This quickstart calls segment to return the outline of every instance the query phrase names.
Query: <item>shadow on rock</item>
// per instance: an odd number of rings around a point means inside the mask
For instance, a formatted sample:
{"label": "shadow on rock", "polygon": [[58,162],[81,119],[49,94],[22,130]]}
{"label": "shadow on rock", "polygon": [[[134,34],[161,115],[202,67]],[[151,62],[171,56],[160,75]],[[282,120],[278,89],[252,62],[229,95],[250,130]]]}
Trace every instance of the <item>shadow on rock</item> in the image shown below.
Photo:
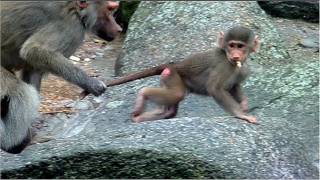
{"label": "shadow on rock", "polygon": [[75,178],[103,178],[107,179],[114,178],[165,178],[184,178],[231,178],[236,176],[229,172],[226,172],[220,167],[198,159],[194,156],[187,154],[182,154],[162,153],[148,150],[138,149],[140,150],[128,151],[119,151],[113,150],[102,152],[94,152],[78,153],[73,156],[62,158],[54,157],[46,161],[39,162],[37,165],[29,165],[18,170],[2,171],[0,176],[3,178],[39,178],[43,179],[60,178],[68,179]]}

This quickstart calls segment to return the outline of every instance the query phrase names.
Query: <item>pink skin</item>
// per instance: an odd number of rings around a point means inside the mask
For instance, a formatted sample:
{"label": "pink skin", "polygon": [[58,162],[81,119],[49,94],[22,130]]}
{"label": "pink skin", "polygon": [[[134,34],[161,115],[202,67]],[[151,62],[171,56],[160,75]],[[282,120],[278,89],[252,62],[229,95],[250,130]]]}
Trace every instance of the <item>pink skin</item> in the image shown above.
{"label": "pink skin", "polygon": [[171,73],[169,68],[166,68],[162,71],[161,76],[166,77],[170,75]]}
{"label": "pink skin", "polygon": [[230,54],[228,58],[233,61],[243,61],[244,57],[242,54],[243,54],[243,52],[238,50],[233,50]]}
{"label": "pink skin", "polygon": [[[138,95],[134,109],[134,111],[132,113],[133,121],[138,122],[140,122],[141,121],[139,117],[141,115],[145,99],[144,90],[146,89],[141,89],[138,94]],[[168,77],[171,73],[170,69],[169,68],[165,68],[162,72],[160,77],[163,78],[164,78]]]}
{"label": "pink skin", "polygon": [[108,1],[107,2],[107,8],[111,11],[119,7],[119,3],[118,2]]}
{"label": "pink skin", "polygon": [[171,70],[169,68],[165,68],[160,75],[160,79],[164,79],[168,77],[170,74],[171,76]]}
{"label": "pink skin", "polygon": [[132,112],[132,116],[135,117],[139,116],[142,112],[143,107],[144,105],[145,97],[144,92],[144,88],[140,90],[138,94],[134,108],[134,111]]}
{"label": "pink skin", "polygon": [[234,62],[240,61],[241,62],[245,60],[246,58],[246,48],[247,48],[246,44],[240,41],[232,41],[234,40],[228,42],[227,52],[228,50],[227,57],[228,59]]}
{"label": "pink skin", "polygon": [[243,119],[250,123],[257,124],[257,120],[256,117],[252,116],[243,116]]}

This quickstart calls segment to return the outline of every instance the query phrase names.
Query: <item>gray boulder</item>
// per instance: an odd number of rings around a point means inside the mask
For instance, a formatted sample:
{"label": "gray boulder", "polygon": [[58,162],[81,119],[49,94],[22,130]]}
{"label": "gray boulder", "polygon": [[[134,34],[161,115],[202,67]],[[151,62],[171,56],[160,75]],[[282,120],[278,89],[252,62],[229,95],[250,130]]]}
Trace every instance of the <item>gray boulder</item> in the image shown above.
{"label": "gray boulder", "polygon": [[190,2],[185,1],[181,2],[145,2],[140,4],[139,8],[135,13],[130,24],[124,46],[122,55],[119,59],[117,66],[118,74],[126,73],[165,62],[174,61],[178,61],[191,54],[207,50],[216,45],[216,36],[219,31],[223,31],[235,25],[243,25],[251,27],[259,36],[261,40],[261,49],[260,53],[266,56],[273,61],[276,59],[284,59],[287,55],[283,49],[276,47],[281,44],[281,40],[269,19],[259,7],[256,2],[243,2],[239,3],[229,2]]}
{"label": "gray boulder", "polygon": [[319,22],[319,1],[311,0],[307,0],[303,1],[258,1],[258,2],[262,9],[263,9],[269,14],[272,16],[293,19],[302,19],[311,22],[315,23]]}
{"label": "gray boulder", "polygon": [[214,46],[217,32],[238,24],[247,25],[257,32],[261,40],[260,51],[248,60],[253,72],[243,88],[249,98],[250,113],[257,116],[260,125],[253,125],[234,118],[225,112],[210,98],[191,94],[181,104],[177,118],[140,123],[132,123],[129,116],[137,91],[144,86],[158,86],[158,77],[151,77],[110,88],[104,96],[105,100],[96,110],[84,110],[66,122],[53,141],[28,147],[24,152],[18,155],[12,155],[1,152],[1,173],[3,178],[230,178],[275,179],[300,178],[298,179],[317,178],[319,174],[318,167],[319,151],[318,146],[319,126],[318,99],[318,56],[291,56],[287,51],[277,31],[266,14],[261,10],[256,2],[164,2],[149,2],[145,1],[140,3],[138,9],[132,16],[121,56],[118,60],[118,74],[124,74],[171,61],[178,61],[190,54],[210,49]]}

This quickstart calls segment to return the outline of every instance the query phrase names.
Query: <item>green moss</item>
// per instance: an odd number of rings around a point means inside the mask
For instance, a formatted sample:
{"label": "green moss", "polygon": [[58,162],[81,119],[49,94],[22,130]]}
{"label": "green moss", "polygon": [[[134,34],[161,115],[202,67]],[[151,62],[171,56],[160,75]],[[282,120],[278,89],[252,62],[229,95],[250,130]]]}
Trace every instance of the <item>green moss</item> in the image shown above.
{"label": "green moss", "polygon": [[140,2],[141,1],[121,1],[119,5],[119,7],[115,14],[116,20],[123,28],[125,33],[126,29],[127,30],[130,19],[133,14],[137,8]]}

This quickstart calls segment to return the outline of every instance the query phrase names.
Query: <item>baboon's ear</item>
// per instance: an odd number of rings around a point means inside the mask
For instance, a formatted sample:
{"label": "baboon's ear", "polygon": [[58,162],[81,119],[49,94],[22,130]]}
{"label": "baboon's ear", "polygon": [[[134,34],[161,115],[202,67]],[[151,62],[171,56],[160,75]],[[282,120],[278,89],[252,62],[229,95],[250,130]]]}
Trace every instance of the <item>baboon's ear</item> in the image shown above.
{"label": "baboon's ear", "polygon": [[218,47],[223,48],[224,48],[224,33],[221,31],[220,31],[217,38],[217,43]]}
{"label": "baboon's ear", "polygon": [[259,39],[257,35],[255,35],[254,42],[253,43],[252,52],[257,52],[257,51],[259,47],[259,43],[260,45],[259,40]]}

